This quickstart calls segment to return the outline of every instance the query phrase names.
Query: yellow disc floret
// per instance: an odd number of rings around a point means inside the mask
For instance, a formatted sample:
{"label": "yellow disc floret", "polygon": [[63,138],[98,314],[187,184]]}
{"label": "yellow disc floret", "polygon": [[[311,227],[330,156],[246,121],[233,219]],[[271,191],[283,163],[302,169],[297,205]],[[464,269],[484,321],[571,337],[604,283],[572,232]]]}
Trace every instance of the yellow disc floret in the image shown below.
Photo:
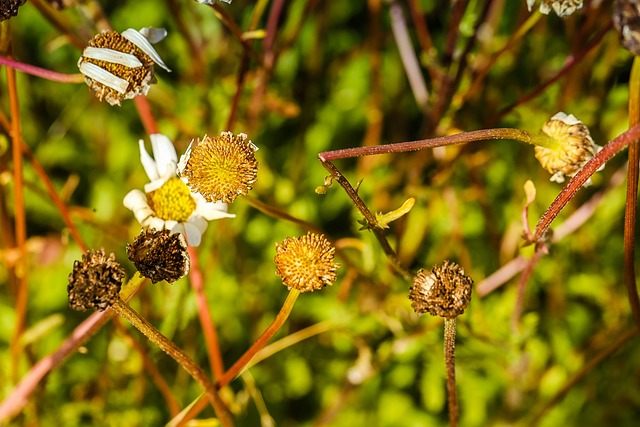
{"label": "yellow disc floret", "polygon": [[178,222],[186,222],[196,207],[196,204],[192,197],[189,188],[179,178],[175,177],[170,179],[158,189],[147,194],[147,199],[149,206],[155,213],[157,217],[166,220],[174,220]]}

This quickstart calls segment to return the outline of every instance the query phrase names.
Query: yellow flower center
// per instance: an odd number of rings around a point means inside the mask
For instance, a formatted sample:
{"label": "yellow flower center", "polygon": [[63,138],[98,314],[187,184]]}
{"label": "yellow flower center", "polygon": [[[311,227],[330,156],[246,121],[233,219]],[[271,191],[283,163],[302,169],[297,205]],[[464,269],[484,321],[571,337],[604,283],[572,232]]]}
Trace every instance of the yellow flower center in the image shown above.
{"label": "yellow flower center", "polygon": [[174,220],[180,222],[185,222],[196,208],[196,204],[192,197],[189,189],[179,178],[175,177],[168,180],[162,187],[147,194],[147,201],[151,209],[155,212],[156,216],[164,220]]}

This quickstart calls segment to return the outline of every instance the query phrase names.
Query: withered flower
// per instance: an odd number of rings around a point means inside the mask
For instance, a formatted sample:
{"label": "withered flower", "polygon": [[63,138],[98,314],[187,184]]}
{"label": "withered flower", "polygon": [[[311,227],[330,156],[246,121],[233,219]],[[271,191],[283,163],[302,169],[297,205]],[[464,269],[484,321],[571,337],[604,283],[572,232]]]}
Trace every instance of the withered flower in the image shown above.
{"label": "withered flower", "polygon": [[616,0],[614,4],[613,21],[615,28],[619,32],[621,41],[624,47],[636,56],[640,55],[640,0]]}
{"label": "withered flower", "polygon": [[25,4],[26,0],[0,0],[0,22],[11,18],[12,17],[17,16],[19,7]]}
{"label": "withered flower", "polygon": [[189,274],[190,260],[187,251],[187,244],[185,238],[179,233],[173,233],[166,229],[161,230],[149,229],[143,231],[135,238],[133,243],[127,245],[127,256],[134,264],[141,275],[150,279],[154,284],[163,280],[172,283]]}
{"label": "withered flower", "polygon": [[69,282],[67,288],[70,307],[75,310],[84,311],[93,308],[103,311],[114,303],[119,298],[119,293],[125,273],[119,263],[115,261],[115,257],[113,253],[107,257],[103,249],[99,250],[90,250],[82,255],[82,261],[76,260],[69,276]]}
{"label": "withered flower", "polygon": [[426,312],[434,316],[440,316],[446,318],[454,318],[462,314],[470,302],[473,280],[465,274],[463,269],[451,261],[445,260],[442,266],[435,265],[430,271],[421,269],[414,278],[413,285],[410,289],[409,297],[412,307],[416,313],[420,315]]}
{"label": "withered flower", "polygon": [[[553,9],[557,16],[561,17],[561,18],[572,14],[583,7],[583,0],[541,0],[539,8],[540,13],[547,15]],[[535,0],[527,0],[527,5],[530,12],[537,1]]]}
{"label": "withered flower", "polygon": [[308,232],[305,236],[295,238],[289,237],[279,244],[276,243],[276,254],[274,258],[276,266],[276,273],[282,280],[285,286],[296,289],[301,292],[311,292],[332,284],[336,279],[336,270],[341,266],[334,263],[335,249],[325,236]]}
{"label": "withered flower", "polygon": [[227,203],[231,203],[240,195],[247,195],[256,181],[257,177],[258,162],[255,157],[255,153],[258,149],[244,133],[235,135],[230,132],[222,132],[219,137],[211,137],[205,136],[202,140],[197,139],[192,142],[178,164],[178,174],[193,191],[200,194],[209,202],[221,201]]}

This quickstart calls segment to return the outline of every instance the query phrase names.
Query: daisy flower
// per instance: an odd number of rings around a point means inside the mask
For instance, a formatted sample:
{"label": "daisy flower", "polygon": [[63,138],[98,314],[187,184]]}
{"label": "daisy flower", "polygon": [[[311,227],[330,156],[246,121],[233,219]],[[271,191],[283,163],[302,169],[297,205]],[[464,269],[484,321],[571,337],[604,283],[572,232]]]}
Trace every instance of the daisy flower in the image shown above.
{"label": "daisy flower", "polygon": [[152,134],[151,139],[153,158],[146,151],[143,140],[139,141],[142,164],[150,181],[144,187],[144,192],[136,189],[129,192],[125,197],[123,202],[124,206],[133,211],[134,215],[144,228],[158,230],[167,229],[175,233],[180,233],[184,235],[189,245],[196,246],[200,245],[202,235],[206,229],[208,221],[224,218],[232,218],[236,216],[227,212],[227,204],[222,202],[208,202],[200,194],[192,192],[187,186],[176,174],[178,157],[173,144],[169,138],[161,134]]}

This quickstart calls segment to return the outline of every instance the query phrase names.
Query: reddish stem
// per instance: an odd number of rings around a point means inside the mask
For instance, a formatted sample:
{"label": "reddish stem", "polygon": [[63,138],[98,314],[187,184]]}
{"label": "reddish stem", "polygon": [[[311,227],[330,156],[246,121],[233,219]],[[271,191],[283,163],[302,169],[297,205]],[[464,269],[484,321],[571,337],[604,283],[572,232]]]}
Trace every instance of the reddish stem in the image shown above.
{"label": "reddish stem", "polygon": [[158,125],[153,115],[148,99],[144,96],[137,96],[134,100],[138,113],[146,132],[150,135],[152,134],[159,133]]}
{"label": "reddish stem", "polygon": [[84,83],[85,79],[84,75],[80,74],[64,74],[41,68],[20,62],[7,57],[0,56],[0,64],[4,65],[10,68],[21,71],[25,73],[53,81],[64,83]]}

